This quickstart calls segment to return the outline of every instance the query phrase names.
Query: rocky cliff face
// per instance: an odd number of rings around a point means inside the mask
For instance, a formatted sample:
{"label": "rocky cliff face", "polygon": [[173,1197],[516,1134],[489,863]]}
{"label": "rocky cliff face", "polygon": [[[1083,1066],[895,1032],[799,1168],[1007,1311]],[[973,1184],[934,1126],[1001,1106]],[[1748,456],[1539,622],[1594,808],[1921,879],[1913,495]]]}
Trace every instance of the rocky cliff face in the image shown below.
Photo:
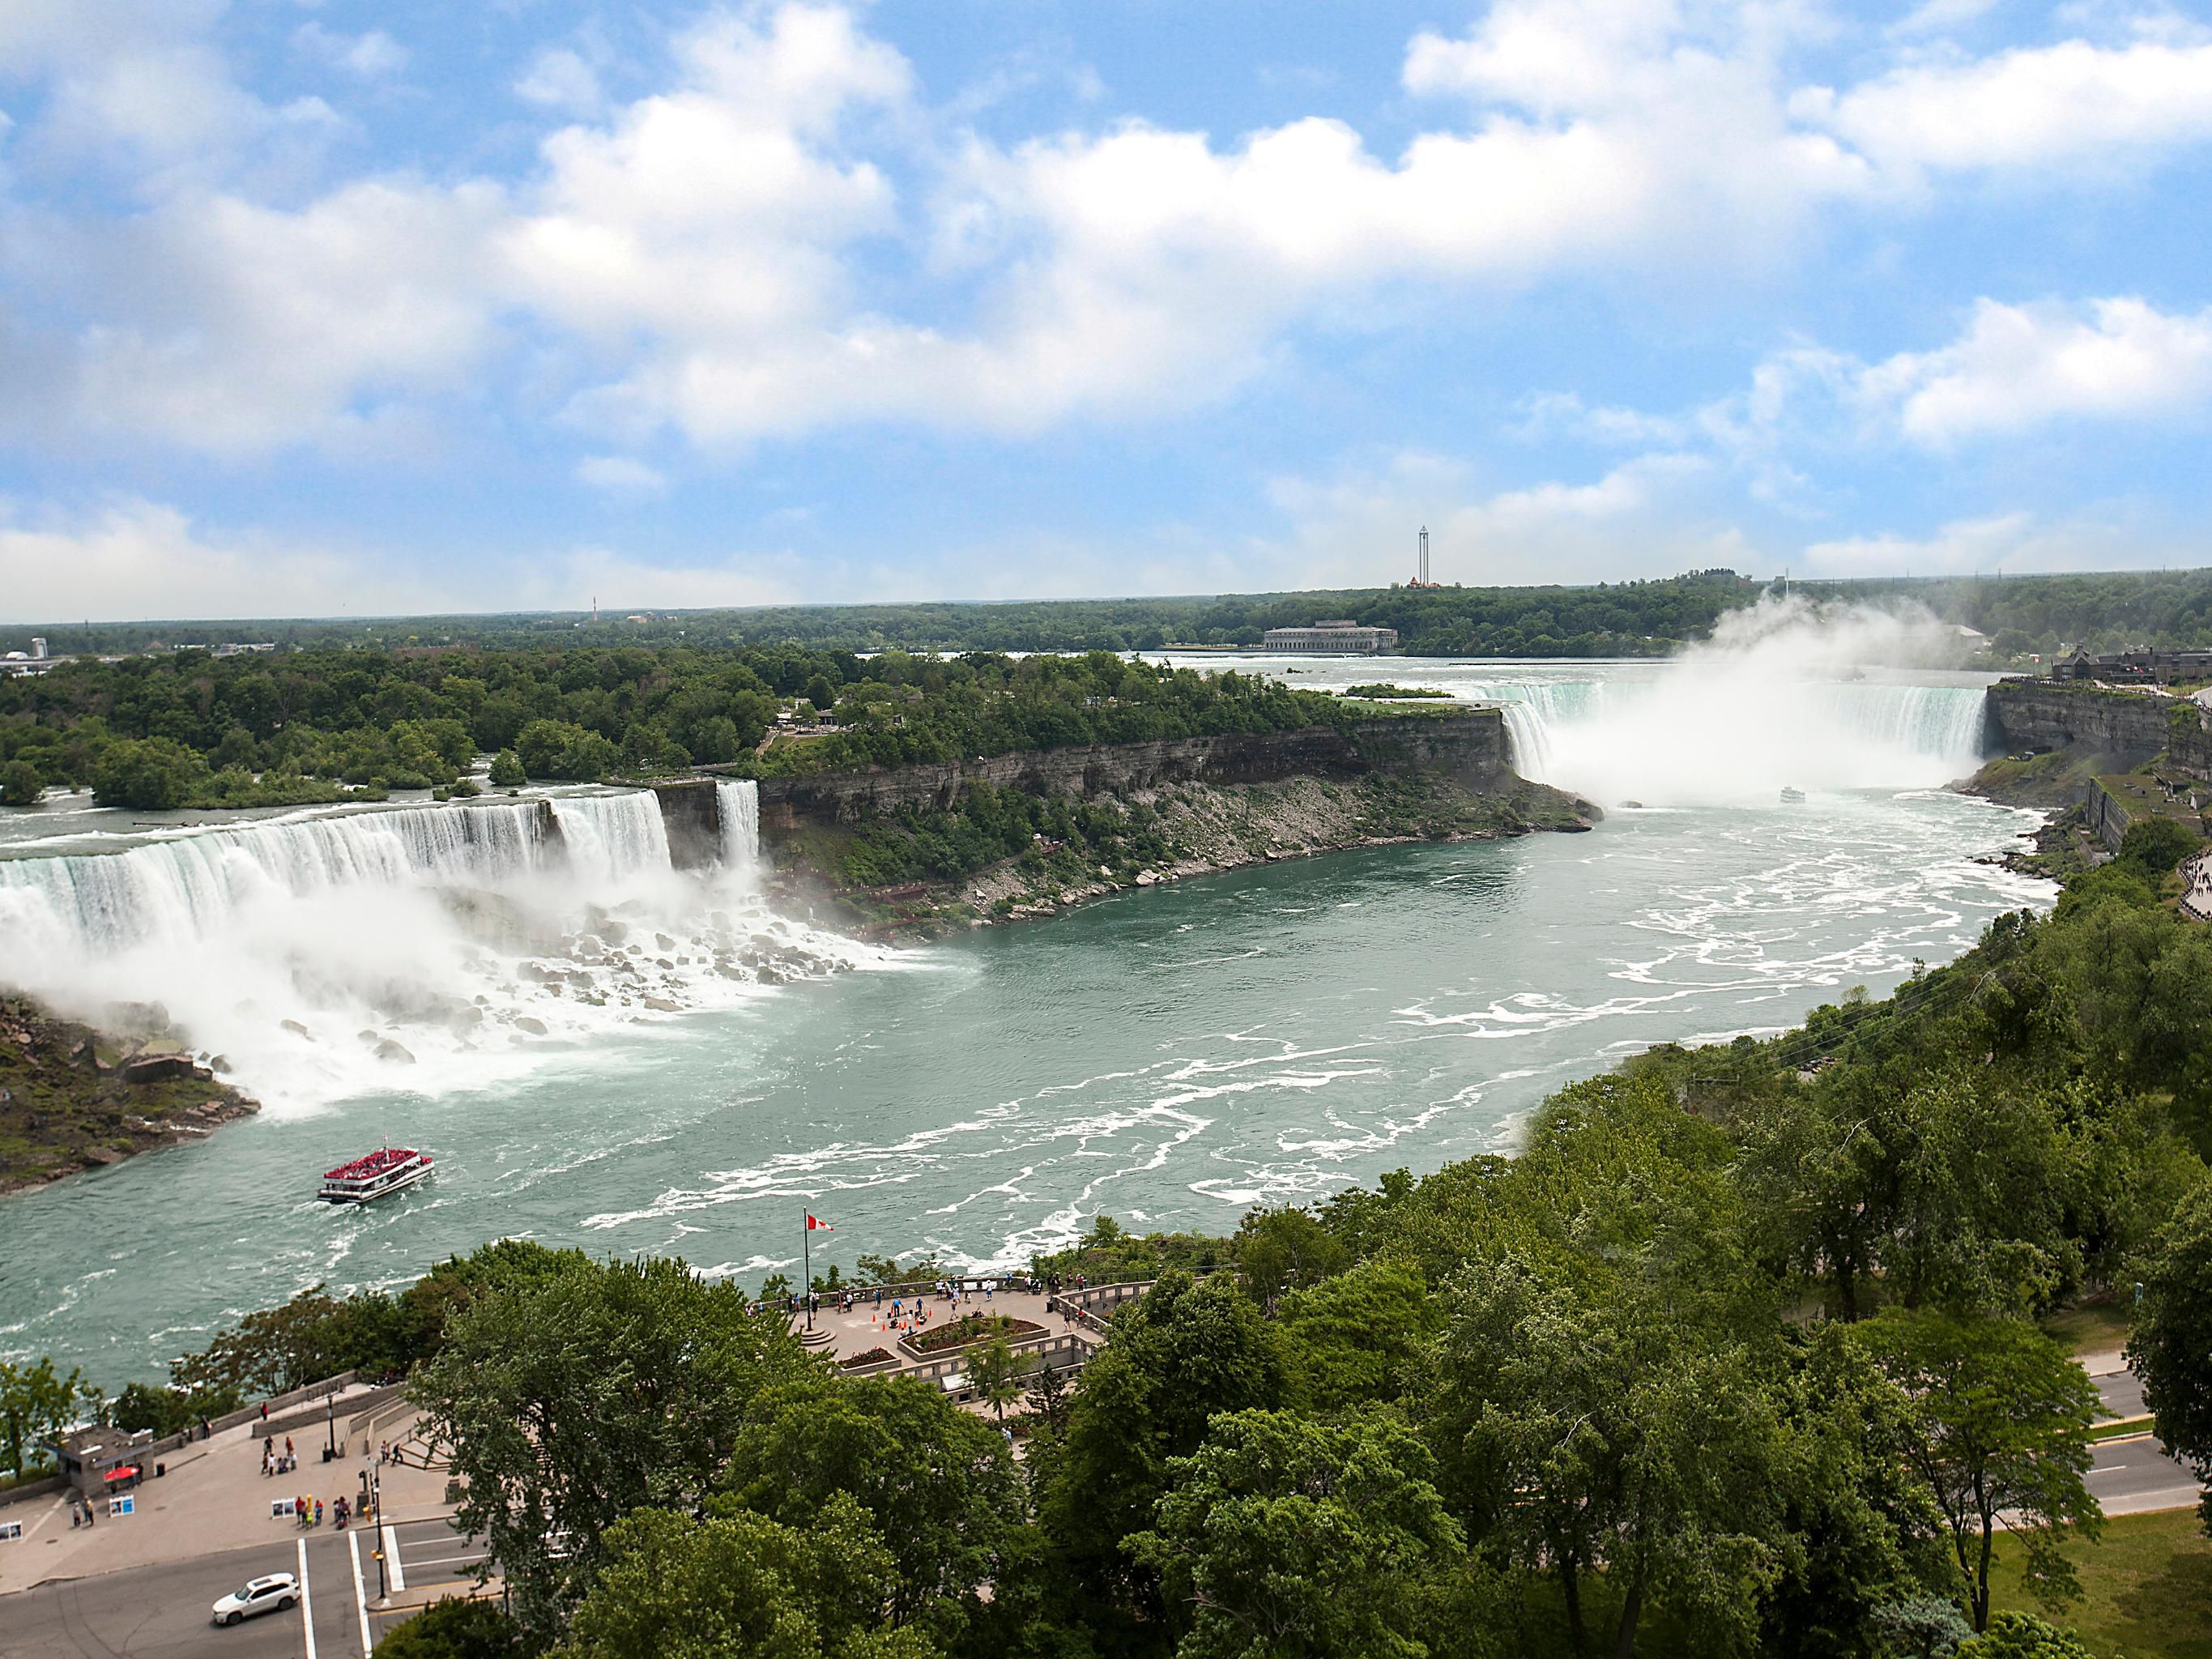
{"label": "rocky cliff face", "polygon": [[2006,680],[1991,686],[1988,696],[1990,722],[2008,751],[2075,749],[2136,763],[2167,747],[2172,699],[2142,694],[2021,680]]}
{"label": "rocky cliff face", "polygon": [[1359,721],[1348,734],[1317,728],[1286,732],[1240,734],[1010,754],[954,763],[760,781],[760,812],[763,833],[793,830],[804,823],[848,823],[906,807],[945,810],[972,784],[1093,797],[1137,793],[1182,783],[1242,785],[1301,777],[1355,779],[1374,772],[1434,771],[1476,791],[1499,789],[1516,782],[1503,715],[1492,708]]}
{"label": "rocky cliff face", "polygon": [[704,869],[720,860],[721,850],[720,813],[716,785],[711,778],[653,782],[649,786],[659,798],[673,866],[680,870]]}

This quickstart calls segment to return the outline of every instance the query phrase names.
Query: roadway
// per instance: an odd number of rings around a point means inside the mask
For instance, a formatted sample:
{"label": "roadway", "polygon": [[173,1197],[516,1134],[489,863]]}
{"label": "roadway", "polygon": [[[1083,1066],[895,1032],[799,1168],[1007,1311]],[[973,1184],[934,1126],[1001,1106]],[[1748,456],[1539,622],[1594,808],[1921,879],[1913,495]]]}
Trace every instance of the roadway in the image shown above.
{"label": "roadway", "polygon": [[[0,1620],[4,1626],[7,1659],[176,1659],[204,1655],[232,1659],[363,1659],[385,1631],[442,1594],[466,1594],[483,1547],[435,1518],[388,1526],[391,1606],[379,1606],[375,1535],[358,1529],[319,1531],[311,1535],[48,1585],[6,1598]],[[287,1571],[304,1575],[307,1594],[301,1606],[222,1629],[210,1625],[210,1607],[218,1596],[258,1575]]]}

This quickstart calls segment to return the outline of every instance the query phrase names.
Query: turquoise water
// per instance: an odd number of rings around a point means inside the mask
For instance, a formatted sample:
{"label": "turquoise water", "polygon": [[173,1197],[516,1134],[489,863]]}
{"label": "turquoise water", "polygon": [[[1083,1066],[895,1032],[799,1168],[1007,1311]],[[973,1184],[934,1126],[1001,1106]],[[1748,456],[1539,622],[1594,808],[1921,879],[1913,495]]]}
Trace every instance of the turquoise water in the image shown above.
{"label": "turquoise water", "polygon": [[[360,1061],[212,1138],[0,1202],[0,1352],[53,1354],[112,1386],[149,1375],[218,1324],[320,1280],[336,1288],[399,1284],[441,1256],[506,1234],[606,1252],[672,1251],[748,1281],[797,1258],[802,1207],[835,1224],[816,1261],[928,1247],[957,1261],[1011,1262],[1068,1238],[1103,1212],[1136,1227],[1229,1229],[1249,1204],[1309,1200],[1391,1170],[1511,1147],[1517,1121],[1551,1089],[1650,1042],[1710,1040],[1784,1027],[1853,984],[1887,990],[1918,959],[1948,959],[2001,910],[2046,902],[2048,888],[1973,861],[2033,825],[2033,818],[1933,789],[1821,788],[1802,807],[1746,803],[1616,811],[1592,834],[1340,854],[1120,896],[1052,921],[995,929],[890,957],[854,952],[850,969],[672,1012],[557,1025],[526,1049],[434,1051],[402,1077]],[[331,1211],[311,1198],[319,1171],[388,1137],[436,1152],[437,1180],[368,1212]],[[191,977],[191,957],[142,969]]]}

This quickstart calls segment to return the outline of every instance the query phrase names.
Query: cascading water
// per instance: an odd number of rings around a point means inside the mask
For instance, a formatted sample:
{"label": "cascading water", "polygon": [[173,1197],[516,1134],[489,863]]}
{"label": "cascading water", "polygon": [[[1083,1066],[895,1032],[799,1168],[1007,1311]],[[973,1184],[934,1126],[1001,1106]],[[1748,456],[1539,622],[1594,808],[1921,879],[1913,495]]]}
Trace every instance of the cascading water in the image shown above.
{"label": "cascading water", "polygon": [[748,883],[757,878],[759,857],[759,815],[758,785],[754,780],[721,780],[716,781],[722,862],[726,871],[736,878]]}
{"label": "cascading water", "polygon": [[495,883],[541,869],[562,845],[542,801],[355,812],[301,822],[268,822],[169,838],[117,854],[0,860],[0,917],[12,939],[40,951],[115,951],[151,939],[190,940],[219,929],[238,908],[276,890],[301,897],[326,889],[368,884],[394,885],[416,879]]}
{"label": "cascading water", "polygon": [[114,1002],[160,1003],[202,1054],[223,1055],[272,1112],[383,1087],[438,1093],[510,1079],[546,1051],[605,1037],[614,1026],[768,994],[768,985],[875,958],[879,952],[769,914],[756,882],[757,792],[750,782],[722,785],[724,863],[696,876],[674,870],[659,798],[650,791],[581,793],[518,801],[328,812],[213,829],[180,825],[122,852],[0,859],[0,928],[7,981],[91,1020]]}

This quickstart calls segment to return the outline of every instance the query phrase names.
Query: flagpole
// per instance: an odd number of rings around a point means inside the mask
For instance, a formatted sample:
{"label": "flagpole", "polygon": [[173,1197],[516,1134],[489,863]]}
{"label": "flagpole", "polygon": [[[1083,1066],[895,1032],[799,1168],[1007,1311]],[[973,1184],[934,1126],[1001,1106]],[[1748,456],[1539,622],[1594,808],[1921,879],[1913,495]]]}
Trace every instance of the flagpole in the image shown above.
{"label": "flagpole", "polygon": [[802,1215],[803,1253],[803,1276],[802,1294],[806,1310],[806,1328],[811,1333],[813,1328],[813,1312],[811,1279],[811,1217],[803,1211]]}

